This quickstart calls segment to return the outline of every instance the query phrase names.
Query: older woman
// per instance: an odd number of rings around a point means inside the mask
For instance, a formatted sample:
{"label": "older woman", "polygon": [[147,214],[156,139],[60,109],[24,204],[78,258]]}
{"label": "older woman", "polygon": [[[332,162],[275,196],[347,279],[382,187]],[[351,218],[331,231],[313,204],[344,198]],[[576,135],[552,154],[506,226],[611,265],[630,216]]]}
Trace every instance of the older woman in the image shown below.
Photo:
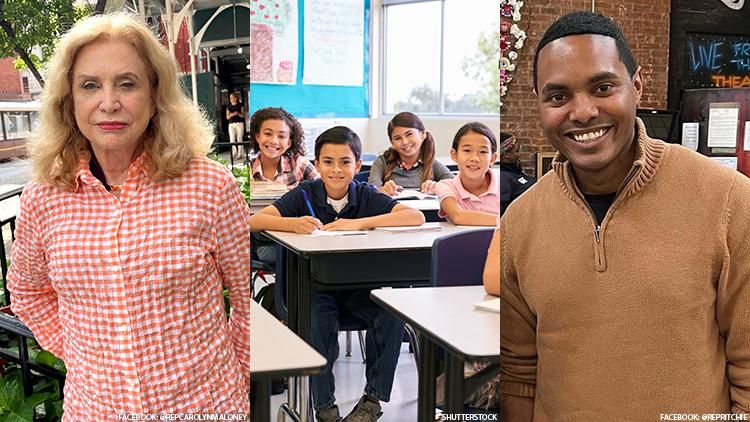
{"label": "older woman", "polygon": [[[33,332],[40,345],[66,361],[67,371],[63,421],[116,420],[118,415],[168,413],[247,413],[249,382],[250,236],[248,228],[249,211],[230,172],[204,157],[214,137],[210,126],[180,90],[175,62],[146,26],[125,14],[91,17],[76,25],[62,39],[47,72],[48,81],[42,96],[41,125],[37,138],[29,147],[35,175],[22,194],[9,279],[13,310]],[[227,320],[223,304],[222,285],[230,290],[231,318]]]}

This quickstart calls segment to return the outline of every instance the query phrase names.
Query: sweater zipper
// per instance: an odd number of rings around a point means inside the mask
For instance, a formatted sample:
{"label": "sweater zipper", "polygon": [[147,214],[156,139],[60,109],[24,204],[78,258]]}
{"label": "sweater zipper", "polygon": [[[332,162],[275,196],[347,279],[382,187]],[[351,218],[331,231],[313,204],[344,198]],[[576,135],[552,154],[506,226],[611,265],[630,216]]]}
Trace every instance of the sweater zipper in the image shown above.
{"label": "sweater zipper", "polygon": [[596,241],[595,249],[596,271],[601,272],[606,271],[607,267],[606,257],[603,243],[601,242],[602,236],[602,226],[607,219],[617,202],[621,199],[620,194],[625,187],[626,187],[637,172],[638,165],[634,165],[625,179],[616,192],[615,199],[606,213],[601,226],[597,221],[590,206],[587,205],[590,213],[595,223],[594,233],[595,243]]}
{"label": "sweater zipper", "polygon": [[[588,203],[584,198],[578,187],[574,184],[575,191],[579,198],[585,205],[594,224],[593,234],[595,242],[594,246],[595,258],[595,267],[598,272],[604,272],[607,268],[606,255],[604,250],[604,246],[601,240],[603,235],[602,230],[602,226],[597,221],[593,211]],[[611,209],[620,198],[620,194],[637,172],[638,165],[634,165],[617,191],[615,200],[610,207],[603,221],[606,221]]]}

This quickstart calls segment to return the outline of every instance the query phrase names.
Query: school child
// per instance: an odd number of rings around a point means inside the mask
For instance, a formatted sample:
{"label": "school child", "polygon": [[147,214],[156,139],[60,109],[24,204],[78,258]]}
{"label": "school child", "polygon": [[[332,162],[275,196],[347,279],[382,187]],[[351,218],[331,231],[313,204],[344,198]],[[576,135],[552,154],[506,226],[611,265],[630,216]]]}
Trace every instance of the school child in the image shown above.
{"label": "school child", "polygon": [[[307,234],[317,230],[362,230],[382,226],[421,225],[425,220],[420,211],[399,204],[393,199],[366,183],[353,180],[361,165],[361,143],[359,137],[347,127],[337,126],[323,132],[315,141],[315,165],[321,175],[321,179],[303,182],[272,204],[253,216],[254,222],[250,230],[275,230]],[[337,316],[340,309],[346,309],[368,324],[366,340],[366,383],[363,396],[345,420],[351,422],[376,421],[382,414],[380,401],[389,401],[403,334],[403,322],[370,300],[369,289],[311,293],[311,343],[316,350],[327,358],[328,362],[321,374],[312,377],[311,381],[316,420],[320,422],[342,421],[335,399],[335,387],[332,366],[339,353]]]}
{"label": "school child", "polygon": [[371,167],[368,181],[382,192],[395,197],[403,188],[418,189],[427,194],[434,194],[435,184],[441,180],[451,178],[452,174],[446,166],[435,159],[435,149],[433,136],[425,129],[423,122],[414,114],[409,112],[402,112],[395,115],[392,120],[388,123],[387,132],[392,146],[376,159]]}
{"label": "school child", "polygon": [[251,143],[251,150],[258,155],[250,161],[252,179],[256,181],[270,181],[294,187],[303,180],[315,179],[319,177],[317,170],[304,156],[303,131],[301,125],[295,117],[282,108],[269,107],[258,110],[252,115],[250,123]]}
{"label": "school child", "polygon": [[[293,187],[304,180],[315,179],[320,177],[313,164],[304,157],[303,131],[301,125],[295,117],[282,108],[269,107],[258,110],[252,115],[250,124],[251,142],[251,150],[258,155],[250,160],[250,173],[253,181],[269,181]],[[264,236],[255,233],[252,237],[256,258],[271,265],[277,261],[277,250],[275,244]]]}
{"label": "school child", "polygon": [[459,129],[454,137],[450,154],[452,159],[458,164],[459,172],[454,178],[440,181],[435,189],[440,201],[440,210],[437,214],[441,217],[446,217],[455,224],[462,225],[495,226],[500,211],[499,190],[499,176],[489,168],[497,157],[497,141],[490,128],[479,122],[472,122],[464,125]]}

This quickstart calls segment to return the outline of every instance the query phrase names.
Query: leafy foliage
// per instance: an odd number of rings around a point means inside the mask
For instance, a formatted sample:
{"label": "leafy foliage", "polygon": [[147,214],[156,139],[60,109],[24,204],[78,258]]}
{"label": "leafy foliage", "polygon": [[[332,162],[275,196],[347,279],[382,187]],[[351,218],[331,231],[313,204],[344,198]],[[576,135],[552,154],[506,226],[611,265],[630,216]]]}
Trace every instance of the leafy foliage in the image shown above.
{"label": "leafy foliage", "polygon": [[[92,9],[86,5],[77,5],[74,0],[0,0],[0,26],[4,26],[0,32],[0,56],[5,57],[20,57],[13,63],[19,71],[29,67],[32,71],[41,69],[56,47],[58,39],[76,22],[91,13]],[[22,57],[19,50],[26,54],[27,58]],[[36,74],[38,80],[40,75]]]}
{"label": "leafy foliage", "polygon": [[[248,164],[244,167],[232,167],[231,171],[234,177],[236,178],[241,191],[247,203],[250,204],[250,195],[251,191],[250,178],[250,169]],[[228,168],[229,166],[228,162],[217,153],[215,151],[208,154],[208,158],[217,162]]]}
{"label": "leafy foliage", "polygon": [[500,106],[499,100],[500,96],[500,82],[498,68],[498,57],[500,57],[500,47],[498,42],[499,36],[499,29],[491,32],[486,32],[482,31],[478,40],[476,52],[473,57],[465,58],[462,64],[462,69],[465,75],[470,78],[481,81],[484,87],[482,91],[476,94],[472,98],[472,102],[484,112],[496,114],[499,110]]}
{"label": "leafy foliage", "polygon": [[59,420],[62,414],[62,405],[59,392],[59,384],[46,379],[35,385],[33,394],[28,397],[24,396],[20,369],[16,367],[8,367],[4,376],[0,380],[0,420],[14,422],[54,421]]}

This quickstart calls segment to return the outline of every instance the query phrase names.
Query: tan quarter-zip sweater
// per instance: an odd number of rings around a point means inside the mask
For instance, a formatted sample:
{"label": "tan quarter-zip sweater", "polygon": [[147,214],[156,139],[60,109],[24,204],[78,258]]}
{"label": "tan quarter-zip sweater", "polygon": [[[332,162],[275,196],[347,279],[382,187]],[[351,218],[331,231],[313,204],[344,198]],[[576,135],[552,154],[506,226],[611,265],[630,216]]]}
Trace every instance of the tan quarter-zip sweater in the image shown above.
{"label": "tan quarter-zip sweater", "polygon": [[553,169],[508,208],[501,221],[501,359],[504,394],[534,397],[534,422],[659,421],[662,414],[689,414],[750,412],[750,179],[685,148],[648,138],[642,123],[637,120],[639,135],[635,164],[600,227],[576,187],[568,161],[558,154]]}

